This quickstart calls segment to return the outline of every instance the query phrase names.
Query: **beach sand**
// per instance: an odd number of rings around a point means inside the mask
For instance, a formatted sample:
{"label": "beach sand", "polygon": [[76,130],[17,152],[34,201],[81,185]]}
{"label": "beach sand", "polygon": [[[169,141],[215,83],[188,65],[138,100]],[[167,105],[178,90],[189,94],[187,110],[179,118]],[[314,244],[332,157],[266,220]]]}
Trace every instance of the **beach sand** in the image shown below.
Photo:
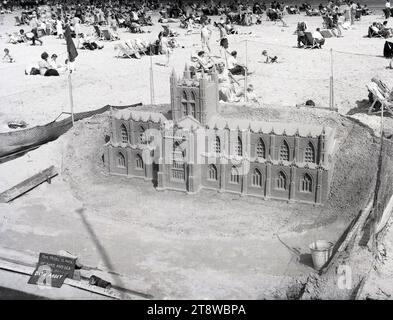
{"label": "beach sand", "polygon": [[[321,25],[321,17],[286,16],[289,29],[265,20],[261,26],[241,27],[241,35],[229,36],[230,49],[237,51],[244,62],[247,38],[248,65],[255,72],[248,78],[260,100],[260,110],[254,110],[262,118],[277,112],[280,121],[325,123],[337,126],[338,138],[343,146],[337,156],[336,175],[328,208],[272,201],[260,201],[230,195],[205,192],[192,196],[174,192],[157,192],[150,183],[111,176],[105,173],[101,159],[104,136],[108,133],[108,113],[75,123],[75,127],[56,141],[45,145],[16,160],[0,165],[0,190],[4,190],[51,165],[58,167],[61,174],[50,184],[43,184],[11,204],[1,204],[0,241],[4,247],[35,256],[40,252],[56,252],[62,248],[80,256],[85,263],[128,276],[127,287],[150,293],[156,298],[192,298],[241,299],[288,298],[288,287],[296,285],[312,272],[308,245],[320,237],[335,243],[365,199],[373,183],[378,149],[374,140],[367,130],[336,114],[317,109],[311,110],[309,117],[305,108],[297,110],[296,105],[311,99],[320,107],[329,107],[330,48],[333,48],[335,104],[342,116],[348,114],[369,126],[378,134],[380,117],[366,115],[368,94],[365,84],[375,75],[392,84],[392,70],[385,69],[389,62],[381,56],[385,39],[364,39],[369,23],[382,17],[365,17],[341,38],[328,38],[323,50],[296,49],[296,37],[293,33],[298,21],[306,20],[311,30]],[[54,120],[60,113],[69,111],[67,77],[24,76],[24,68],[31,62],[37,61],[42,51],[59,54],[59,59],[65,59],[65,41],[44,36],[44,46],[13,45],[2,43],[2,47],[9,47],[17,62],[13,65],[1,64],[0,69],[0,115],[1,131],[9,131],[7,121],[24,119],[30,127]],[[150,103],[149,79],[150,57],[144,57],[140,60],[115,59],[114,42],[106,42],[103,51],[79,51],[76,73],[72,75],[75,112],[91,110],[107,105],[125,105],[139,102]],[[165,56],[153,56],[155,103],[169,103],[169,75],[173,67],[180,76],[191,54],[200,48],[199,34],[184,36],[185,31],[173,23],[172,28],[182,33],[178,40],[183,47],[175,50],[168,68],[156,65],[165,61]],[[161,29],[160,23],[145,29],[153,32],[140,35],[120,32],[122,39],[140,37],[152,41]],[[292,247],[298,248],[307,261],[297,261],[291,252],[275,238],[277,234]],[[265,49],[279,57],[280,64],[262,64],[261,52]],[[13,15],[7,15],[1,32],[17,30],[13,25]],[[219,31],[215,31],[212,43],[214,52],[218,53],[217,39]],[[392,118],[386,117],[386,129],[393,128]],[[252,114],[248,107],[243,111]]]}
{"label": "beach sand", "polygon": [[[344,38],[328,38],[322,50],[308,50],[296,48],[296,36],[293,34],[298,21],[307,21],[310,31],[322,26],[322,17],[307,17],[303,15],[285,15],[289,28],[283,28],[280,23],[265,21],[260,25],[239,28],[242,34],[229,36],[230,50],[237,50],[239,59],[245,63],[246,43],[247,38],[248,67],[255,72],[248,78],[248,82],[253,84],[262,106],[294,107],[310,99],[320,106],[329,107],[329,88],[331,68],[331,49],[333,49],[334,94],[335,105],[341,114],[352,114],[376,130],[379,126],[378,117],[364,115],[367,105],[368,93],[365,86],[373,76],[378,76],[391,84],[393,70],[387,69],[389,61],[383,57],[384,38],[373,39],[365,38],[369,24],[373,21],[382,21],[382,16],[365,16],[350,29],[344,32]],[[52,36],[42,38],[45,46],[14,45],[5,43],[5,32],[17,31],[20,27],[13,26],[14,22],[13,15],[6,15],[1,31],[3,37],[0,49],[8,47],[16,60],[15,64],[0,64],[0,132],[10,131],[6,123],[16,120],[24,120],[31,126],[42,124],[52,121],[62,112],[70,112],[67,76],[57,77],[25,76],[24,71],[26,66],[39,60],[42,51],[59,54],[59,61],[63,62],[66,57],[65,40],[60,40]],[[97,51],[80,50],[76,62],[77,72],[72,75],[74,112],[92,110],[108,104],[115,105],[125,105],[139,102],[150,103],[149,74],[150,58],[145,56],[140,59],[116,59],[114,47],[117,42],[105,42],[104,49]],[[185,63],[190,61],[190,55],[200,48],[200,34],[185,36],[185,31],[175,23],[170,26],[181,34],[177,39],[182,47],[175,49],[170,62],[170,67],[163,67],[156,64],[165,62],[165,56],[153,56],[155,103],[169,103],[169,75],[173,67],[181,75]],[[121,39],[130,39],[138,37],[151,41],[156,39],[158,32],[163,28],[156,22],[155,26],[143,28],[152,33],[133,34],[124,31],[120,31]],[[262,50],[267,50],[270,55],[278,55],[279,64],[264,64],[261,54]],[[212,42],[213,52],[218,54],[218,30],[214,30]],[[83,30],[90,33],[93,27],[87,27]],[[158,16],[154,16],[153,21],[157,21]],[[388,125],[392,123],[388,118]]]}

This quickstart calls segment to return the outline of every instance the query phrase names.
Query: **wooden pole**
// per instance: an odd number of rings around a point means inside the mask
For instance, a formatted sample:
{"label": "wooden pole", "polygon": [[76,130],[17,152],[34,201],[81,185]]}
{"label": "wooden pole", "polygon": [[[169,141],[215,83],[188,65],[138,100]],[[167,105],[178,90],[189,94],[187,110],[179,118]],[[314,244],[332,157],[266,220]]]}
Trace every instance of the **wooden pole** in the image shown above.
{"label": "wooden pole", "polygon": [[248,101],[247,96],[248,74],[248,42],[246,38],[245,43],[245,51],[246,55],[245,68],[245,77],[244,88],[244,92],[245,102],[247,102]]}
{"label": "wooden pole", "polygon": [[381,101],[381,144],[383,143],[384,127],[384,105]]}
{"label": "wooden pole", "polygon": [[331,68],[330,85],[330,110],[334,111],[333,110],[335,109],[334,104],[335,106],[334,99],[334,90],[333,65],[333,49],[330,49],[330,56]]}
{"label": "wooden pole", "polygon": [[153,69],[153,63],[152,58],[151,45],[150,48],[150,95],[151,105],[154,105],[155,103],[154,90],[154,86]]}
{"label": "wooden pole", "polygon": [[69,92],[70,106],[71,112],[72,126],[74,126],[74,109],[73,100],[72,85],[72,81],[71,76],[72,70],[69,70],[68,81]]}

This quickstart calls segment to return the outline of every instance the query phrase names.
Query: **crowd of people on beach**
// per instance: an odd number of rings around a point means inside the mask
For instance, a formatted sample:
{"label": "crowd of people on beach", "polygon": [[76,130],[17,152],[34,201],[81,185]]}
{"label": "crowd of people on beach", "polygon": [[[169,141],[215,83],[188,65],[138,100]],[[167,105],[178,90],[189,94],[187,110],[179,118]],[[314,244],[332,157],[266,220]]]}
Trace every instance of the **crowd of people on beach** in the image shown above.
{"label": "crowd of people on beach", "polygon": [[[332,0],[313,8],[308,2],[297,5],[290,5],[277,1],[267,2],[255,0],[251,3],[236,1],[202,1],[198,2],[178,1],[161,2],[154,0],[140,2],[121,0],[107,2],[94,0],[86,1],[64,1],[50,0],[48,1],[23,1],[20,13],[15,19],[20,31],[8,35],[10,44],[30,43],[32,45],[44,45],[44,36],[54,36],[59,39],[64,39],[64,30],[69,29],[78,49],[97,50],[104,48],[104,41],[118,40],[114,47],[117,52],[117,57],[121,57],[141,59],[145,55],[164,55],[166,59],[162,66],[169,66],[173,50],[182,46],[176,39],[179,34],[170,27],[170,23],[178,23],[180,27],[187,29],[185,35],[200,34],[201,48],[191,58],[193,74],[196,76],[202,72],[216,71],[219,76],[221,100],[231,102],[239,100],[244,93],[239,83],[252,74],[246,65],[239,62],[237,50],[230,50],[229,35],[241,33],[237,26],[248,26],[261,24],[265,21],[282,22],[282,27],[289,27],[284,20],[284,16],[304,13],[305,16],[320,15],[322,27],[310,31],[306,21],[298,23],[296,31],[298,47],[311,48],[322,48],[330,32],[334,36],[341,37],[346,30],[364,15],[371,14],[367,5],[361,5],[352,1]],[[55,53],[50,56],[47,52],[42,52],[39,63],[27,67],[25,73],[31,75],[58,76],[72,66],[75,71],[73,64],[65,60],[64,64],[59,63]],[[158,22],[162,24],[163,29],[154,41],[148,42],[139,38],[131,40],[122,40],[119,34],[119,28],[134,33],[144,33],[144,27],[153,25],[151,15],[154,11],[160,14]],[[378,36],[389,37],[393,34],[386,22],[374,23],[369,29],[369,36]],[[262,50],[261,55],[265,63],[276,63],[280,61],[276,55],[270,55],[266,50]],[[214,54],[211,42],[212,34],[217,31],[219,35],[218,45],[219,55]],[[11,63],[15,61],[7,47],[4,51],[3,61]],[[388,20],[390,16],[390,2],[387,0],[384,12]],[[253,86],[249,85],[246,90],[252,97]],[[212,22],[211,16],[219,16],[218,21]],[[16,7],[8,6],[5,10],[12,10]],[[253,34],[251,30],[244,34]]]}

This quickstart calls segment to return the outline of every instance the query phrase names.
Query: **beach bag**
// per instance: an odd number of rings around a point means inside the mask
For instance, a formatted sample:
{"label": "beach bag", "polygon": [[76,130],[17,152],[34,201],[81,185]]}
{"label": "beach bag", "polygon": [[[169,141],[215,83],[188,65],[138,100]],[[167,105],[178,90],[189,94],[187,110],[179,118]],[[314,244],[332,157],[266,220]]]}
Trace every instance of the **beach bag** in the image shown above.
{"label": "beach bag", "polygon": [[310,106],[314,107],[315,106],[315,102],[312,100],[307,100],[305,104],[306,106]]}
{"label": "beach bag", "polygon": [[393,56],[393,43],[388,41],[385,41],[384,50],[383,48],[383,53],[384,57],[388,58],[392,58]]}

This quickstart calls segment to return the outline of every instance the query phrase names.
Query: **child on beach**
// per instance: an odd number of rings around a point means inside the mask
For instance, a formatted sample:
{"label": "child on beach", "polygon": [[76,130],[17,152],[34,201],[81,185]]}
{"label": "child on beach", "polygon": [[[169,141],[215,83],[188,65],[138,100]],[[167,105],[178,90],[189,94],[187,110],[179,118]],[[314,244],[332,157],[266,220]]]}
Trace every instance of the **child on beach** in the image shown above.
{"label": "child on beach", "polygon": [[255,103],[259,102],[258,99],[258,98],[255,92],[254,93],[254,88],[252,84],[249,84],[247,87],[247,100],[250,102],[257,102]]}
{"label": "child on beach", "polygon": [[16,62],[15,61],[12,57],[9,52],[9,49],[7,48],[5,48],[4,51],[5,54],[3,58],[2,57],[3,62],[10,63]]}
{"label": "child on beach", "polygon": [[276,56],[273,57],[269,56],[267,50],[263,50],[262,52],[262,56],[266,57],[265,63],[277,63],[278,57]]}

